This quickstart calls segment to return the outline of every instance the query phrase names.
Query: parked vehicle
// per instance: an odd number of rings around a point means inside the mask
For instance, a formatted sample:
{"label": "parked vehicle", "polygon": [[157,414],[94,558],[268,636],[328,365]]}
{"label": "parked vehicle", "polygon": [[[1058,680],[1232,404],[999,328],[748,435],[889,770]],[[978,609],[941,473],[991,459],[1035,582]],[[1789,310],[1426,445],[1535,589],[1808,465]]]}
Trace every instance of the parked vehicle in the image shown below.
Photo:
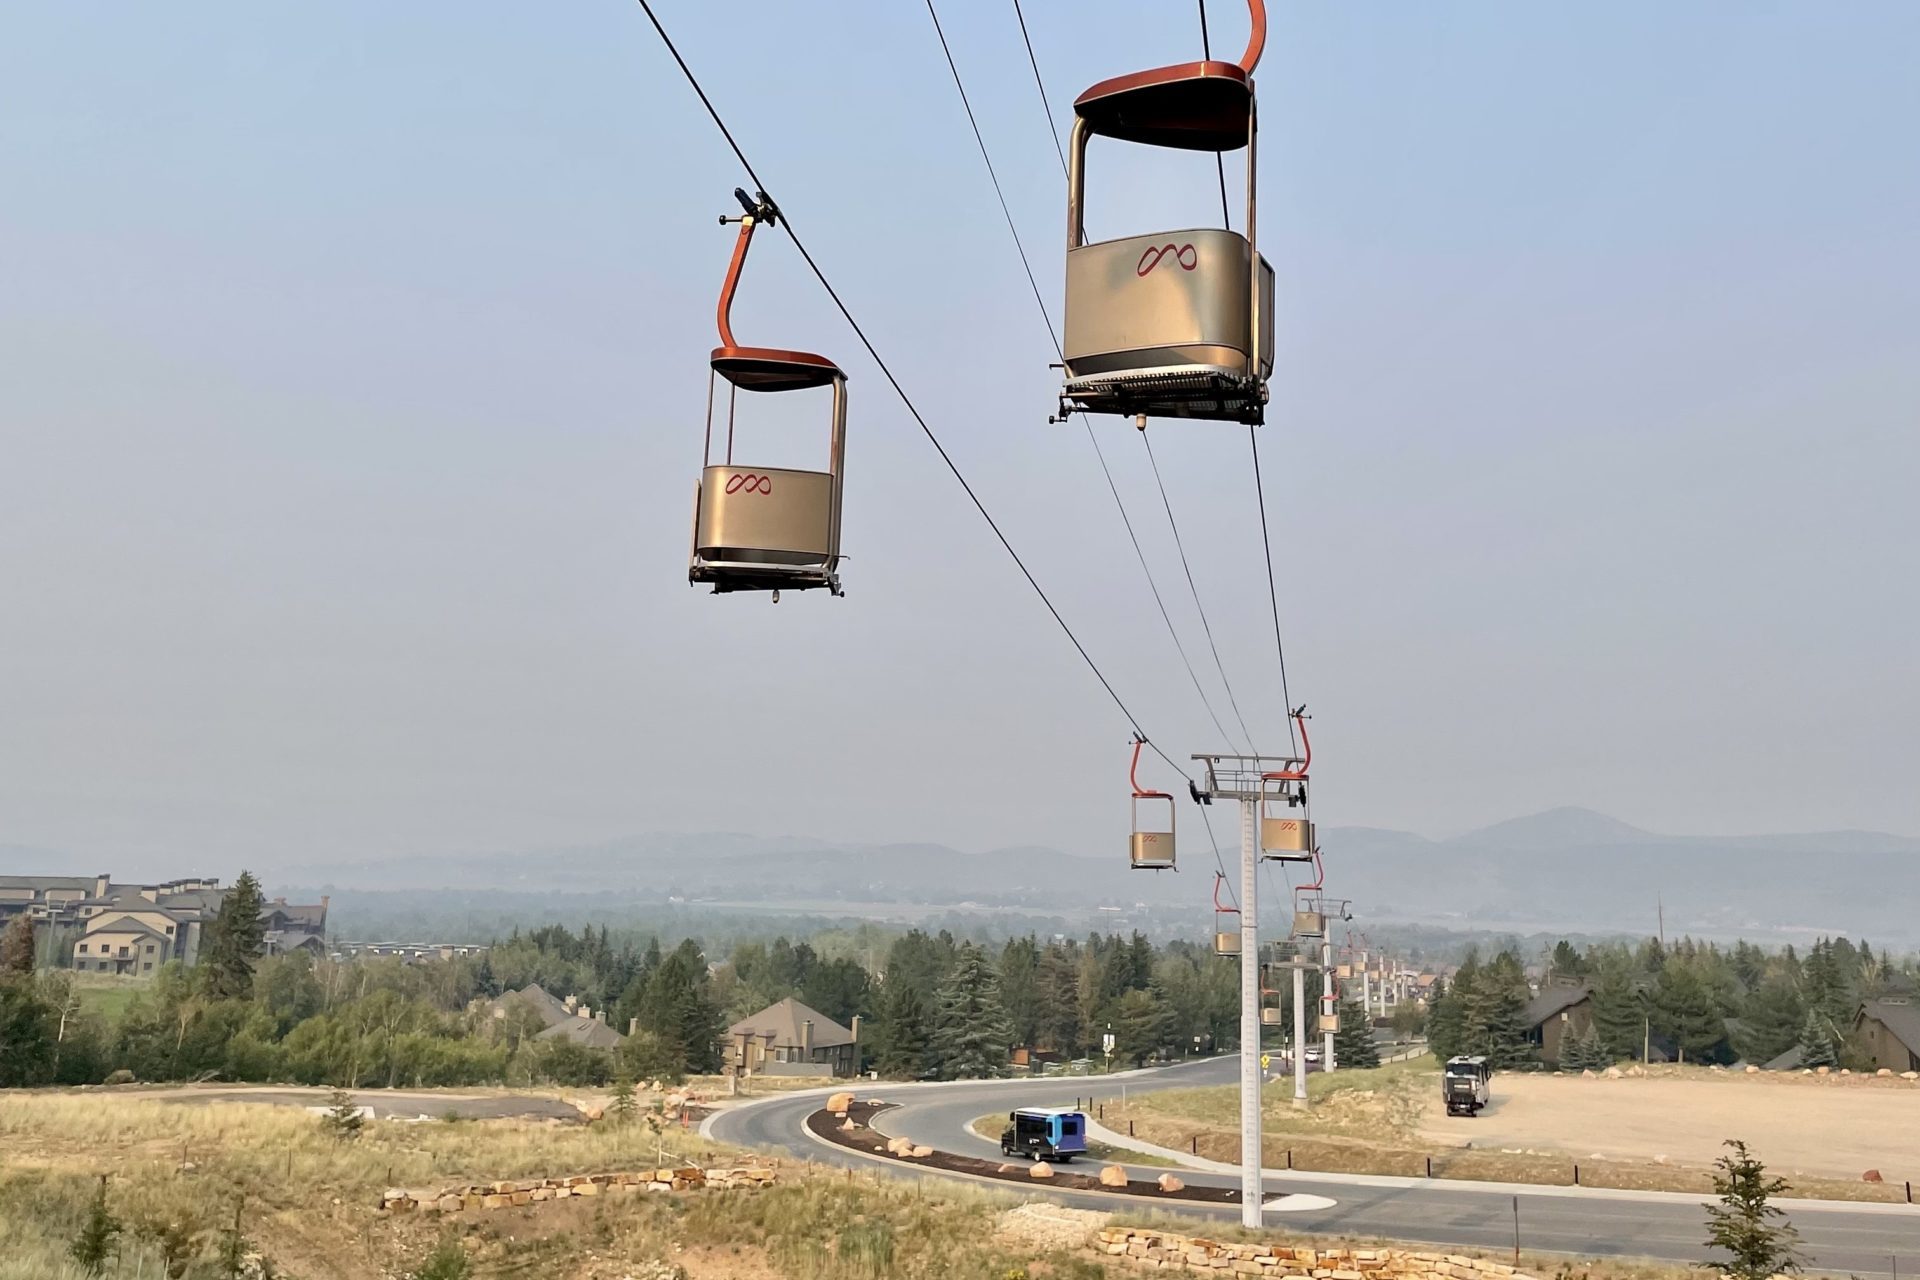
{"label": "parked vehicle", "polygon": [[1028,1108],[1009,1113],[1009,1124],[1002,1133],[1000,1143],[1003,1156],[1021,1155],[1037,1161],[1053,1160],[1065,1163],[1086,1151],[1086,1121],[1083,1113],[1067,1108]]}
{"label": "parked vehicle", "polygon": [[1486,1056],[1461,1056],[1449,1059],[1445,1064],[1443,1076],[1443,1096],[1448,1114],[1472,1116],[1489,1104],[1491,1069]]}

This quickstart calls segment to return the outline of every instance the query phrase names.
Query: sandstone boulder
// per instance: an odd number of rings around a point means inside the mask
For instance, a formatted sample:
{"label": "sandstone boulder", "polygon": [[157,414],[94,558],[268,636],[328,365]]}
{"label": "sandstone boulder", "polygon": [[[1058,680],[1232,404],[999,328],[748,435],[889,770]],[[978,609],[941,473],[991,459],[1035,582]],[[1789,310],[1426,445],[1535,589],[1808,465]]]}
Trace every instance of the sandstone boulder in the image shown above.
{"label": "sandstone boulder", "polygon": [[1862,1176],[1862,1181],[1870,1183],[1880,1183],[1884,1181],[1883,1177],[1879,1170],[1875,1169],[1869,1169]]}
{"label": "sandstone boulder", "polygon": [[136,1077],[133,1072],[125,1068],[115,1070],[105,1077],[103,1083],[107,1085],[124,1085],[136,1083]]}
{"label": "sandstone boulder", "polygon": [[1890,1068],[1880,1068],[1874,1073],[1878,1077],[1890,1077],[1894,1074]]}
{"label": "sandstone boulder", "polygon": [[1176,1192],[1185,1189],[1185,1184],[1181,1179],[1170,1173],[1160,1175],[1157,1181],[1158,1188],[1164,1193]]}
{"label": "sandstone boulder", "polygon": [[1036,1161],[1029,1172],[1030,1177],[1037,1179],[1051,1179],[1056,1175],[1052,1165],[1042,1161]]}
{"label": "sandstone boulder", "polygon": [[1009,1175],[1019,1172],[1018,1167],[1009,1163],[1004,1163],[998,1166],[997,1172],[1002,1175]]}
{"label": "sandstone boulder", "polygon": [[894,1137],[889,1140],[886,1147],[887,1153],[897,1156],[906,1156],[910,1155],[915,1145],[910,1138],[902,1137]]}
{"label": "sandstone boulder", "polygon": [[1602,1073],[1606,1078],[1613,1079],[1620,1079],[1623,1075],[1621,1069],[1616,1066],[1610,1066]]}
{"label": "sandstone boulder", "polygon": [[1901,1078],[1909,1081],[1920,1080],[1920,1071],[1911,1071],[1901,1072]]}
{"label": "sandstone boulder", "polygon": [[857,1123],[850,1118],[845,1118],[838,1127],[841,1131],[857,1131],[860,1127]]}
{"label": "sandstone boulder", "polygon": [[1103,1186],[1112,1187],[1125,1187],[1129,1181],[1126,1172],[1122,1167],[1115,1165],[1109,1165],[1102,1168],[1099,1175],[1099,1181]]}
{"label": "sandstone boulder", "polygon": [[1757,1065],[1749,1064],[1745,1068],[1745,1072],[1748,1074],[1755,1074],[1759,1073],[1760,1069]]}
{"label": "sandstone boulder", "polygon": [[854,1094],[850,1091],[842,1091],[830,1096],[826,1104],[826,1110],[832,1113],[844,1115],[854,1102]]}
{"label": "sandstone boulder", "polygon": [[930,1157],[933,1153],[933,1149],[929,1146],[923,1145],[917,1145],[912,1148],[909,1154],[914,1158],[923,1159]]}
{"label": "sandstone boulder", "polygon": [[1815,1075],[1825,1076],[1830,1074],[1831,1068],[1827,1066],[1823,1065],[1815,1068]]}

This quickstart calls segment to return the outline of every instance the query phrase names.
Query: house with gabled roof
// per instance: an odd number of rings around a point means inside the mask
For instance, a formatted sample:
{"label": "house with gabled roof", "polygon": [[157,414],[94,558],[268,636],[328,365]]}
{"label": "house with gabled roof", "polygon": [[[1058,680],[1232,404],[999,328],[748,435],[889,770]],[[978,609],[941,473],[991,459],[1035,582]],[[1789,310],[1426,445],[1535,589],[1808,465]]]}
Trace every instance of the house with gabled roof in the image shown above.
{"label": "house with gabled roof", "polygon": [[848,1078],[858,1072],[860,1016],[856,1015],[848,1028],[790,996],[729,1027],[723,1053],[725,1068],[729,1073],[792,1076],[816,1075]]}

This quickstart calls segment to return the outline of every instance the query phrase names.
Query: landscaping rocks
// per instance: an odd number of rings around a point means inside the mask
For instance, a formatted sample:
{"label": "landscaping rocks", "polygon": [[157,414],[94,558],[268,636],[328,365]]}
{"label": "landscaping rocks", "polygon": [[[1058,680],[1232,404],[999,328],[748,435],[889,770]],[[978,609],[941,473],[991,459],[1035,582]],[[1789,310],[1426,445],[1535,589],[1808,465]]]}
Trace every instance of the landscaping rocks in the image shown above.
{"label": "landscaping rocks", "polygon": [[1109,1165],[1102,1168],[1099,1174],[1099,1180],[1102,1185],[1110,1187],[1125,1187],[1128,1182],[1126,1171],[1118,1165]]}
{"label": "landscaping rocks", "polygon": [[666,1191],[753,1189],[774,1185],[776,1169],[759,1165],[709,1169],[694,1166],[516,1181],[502,1181],[419,1194],[391,1187],[382,1195],[381,1208],[388,1212],[420,1211],[443,1214],[526,1206],[545,1201],[610,1194],[636,1194],[646,1190]]}
{"label": "landscaping rocks", "polygon": [[1029,1177],[1036,1179],[1052,1179],[1055,1175],[1055,1171],[1052,1165],[1043,1161],[1035,1161],[1029,1172]]}
{"label": "landscaping rocks", "polygon": [[1268,1244],[1227,1244],[1208,1239],[1140,1228],[1106,1228],[1095,1233],[1089,1246],[1100,1254],[1160,1269],[1325,1280],[1520,1280],[1534,1279],[1510,1265],[1451,1255],[1395,1249],[1310,1249]]}
{"label": "landscaping rocks", "polygon": [[1160,1176],[1157,1180],[1157,1185],[1162,1192],[1177,1192],[1185,1189],[1185,1182],[1175,1175],[1168,1173]]}

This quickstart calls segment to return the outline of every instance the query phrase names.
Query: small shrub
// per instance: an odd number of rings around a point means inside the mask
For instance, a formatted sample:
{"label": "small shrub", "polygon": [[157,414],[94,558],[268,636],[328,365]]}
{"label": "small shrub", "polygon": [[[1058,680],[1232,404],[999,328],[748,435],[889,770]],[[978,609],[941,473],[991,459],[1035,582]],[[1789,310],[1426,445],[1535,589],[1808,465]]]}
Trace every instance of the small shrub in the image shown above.
{"label": "small shrub", "polygon": [[98,1276],[103,1273],[109,1260],[117,1254],[117,1238],[124,1228],[107,1206],[107,1176],[101,1175],[98,1188],[80,1232],[70,1246],[69,1255],[87,1276]]}
{"label": "small shrub", "polygon": [[471,1264],[464,1249],[456,1238],[446,1235],[438,1243],[433,1251],[418,1269],[411,1273],[409,1280],[467,1280],[472,1271]]}
{"label": "small shrub", "polygon": [[845,1274],[866,1279],[880,1280],[891,1275],[894,1255],[894,1235],[891,1223],[884,1221],[858,1221],[847,1225],[840,1232],[835,1253]]}
{"label": "small shrub", "polygon": [[324,1127],[338,1140],[345,1141],[358,1136],[364,1126],[364,1118],[349,1092],[341,1088],[334,1088],[330,1095],[330,1106],[322,1119]]}

